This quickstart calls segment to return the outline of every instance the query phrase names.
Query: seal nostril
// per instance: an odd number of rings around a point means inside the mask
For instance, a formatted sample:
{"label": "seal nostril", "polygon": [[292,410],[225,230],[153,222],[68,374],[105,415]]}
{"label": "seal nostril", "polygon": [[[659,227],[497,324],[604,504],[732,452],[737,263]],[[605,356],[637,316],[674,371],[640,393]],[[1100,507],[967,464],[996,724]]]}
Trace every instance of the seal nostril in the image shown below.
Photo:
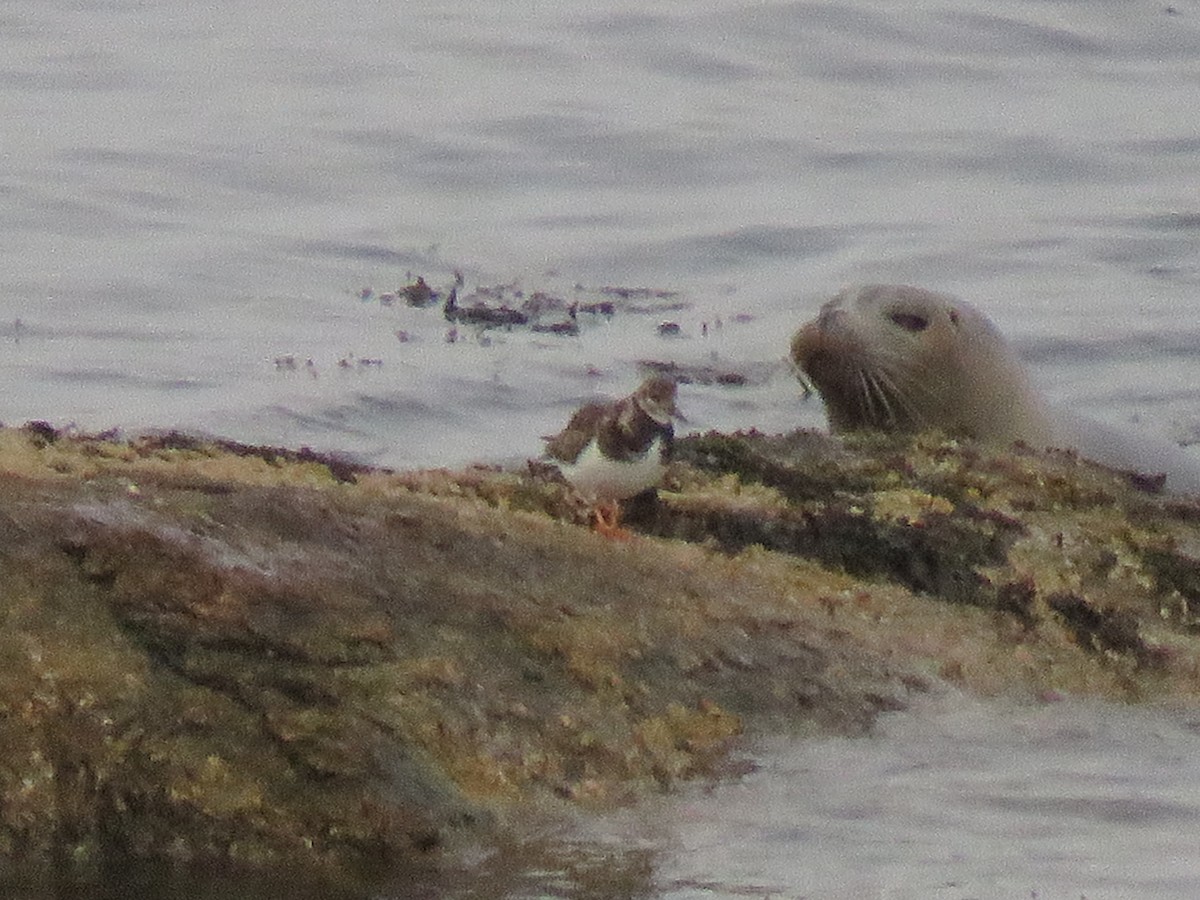
{"label": "seal nostril", "polygon": [[890,316],[891,321],[900,327],[911,332],[920,332],[925,330],[929,326],[929,321],[926,317],[915,314],[903,312],[893,312]]}

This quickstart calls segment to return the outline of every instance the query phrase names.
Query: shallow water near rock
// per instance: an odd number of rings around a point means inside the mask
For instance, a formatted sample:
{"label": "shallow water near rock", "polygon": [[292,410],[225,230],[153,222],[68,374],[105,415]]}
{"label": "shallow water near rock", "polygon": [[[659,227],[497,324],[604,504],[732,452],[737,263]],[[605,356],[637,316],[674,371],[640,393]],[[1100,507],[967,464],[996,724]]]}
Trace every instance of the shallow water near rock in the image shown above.
{"label": "shallow water near rock", "polygon": [[673,900],[716,898],[984,898],[988,897],[1189,898],[1200,892],[1200,867],[1195,860],[1194,836],[1200,824],[1200,719],[1194,714],[1070,700],[1020,707],[950,697],[905,713],[885,714],[874,737],[768,741],[753,748],[754,773],[701,791],[686,787],[678,796],[593,824],[591,842],[578,835],[536,845],[549,858],[527,869],[495,859],[480,867],[472,883],[431,886],[429,897],[595,898],[640,897]]}
{"label": "shallow water near rock", "polygon": [[[743,749],[750,773],[709,786],[689,786],[619,813],[527,828],[523,843],[475,852],[475,862],[437,875],[406,874],[370,894],[376,900],[485,900],[619,900],[739,900],[743,898],[874,898],[900,900],[1014,897],[1104,900],[1135,897],[1192,898],[1200,889],[1193,839],[1200,825],[1200,714],[1068,699],[1034,706],[975,701],[951,694],[881,718],[876,734],[864,738],[771,739]],[[307,899],[303,886],[248,880],[209,871],[166,877],[144,869],[114,876],[103,896],[164,900],[205,900],[235,894],[248,900]],[[25,891],[6,887],[14,900],[59,900],[98,896],[94,890]]]}
{"label": "shallow water near rock", "polygon": [[1173,717],[1147,710],[1067,702],[1016,709],[973,703],[886,717],[880,739],[817,741],[800,746],[776,746],[762,758],[762,770],[742,783],[680,806],[679,848],[659,870],[663,897],[742,896],[761,886],[765,895],[843,897],[1188,897],[1200,890],[1200,875],[1190,839],[1200,819],[1200,732],[1195,716]]}

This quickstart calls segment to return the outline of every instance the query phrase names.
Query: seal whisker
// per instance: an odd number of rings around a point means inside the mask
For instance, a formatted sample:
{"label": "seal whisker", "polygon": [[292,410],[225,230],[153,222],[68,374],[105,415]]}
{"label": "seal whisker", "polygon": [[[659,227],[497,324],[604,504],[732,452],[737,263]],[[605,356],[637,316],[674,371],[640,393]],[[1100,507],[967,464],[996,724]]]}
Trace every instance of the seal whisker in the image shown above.
{"label": "seal whisker", "polygon": [[857,372],[859,387],[859,407],[863,421],[870,423],[876,423],[879,417],[876,408],[876,385],[868,370],[864,367],[858,367]]}
{"label": "seal whisker", "polygon": [[902,425],[902,414],[911,414],[912,404],[896,386],[895,380],[885,368],[862,365],[857,370],[859,392],[861,419],[864,424],[879,427],[897,427]]}
{"label": "seal whisker", "polygon": [[867,374],[868,384],[878,401],[883,413],[883,419],[875,419],[875,424],[888,423],[895,425],[897,421],[896,413],[889,398],[890,391],[888,384],[881,378],[882,373],[877,370],[872,370]]}
{"label": "seal whisker", "polygon": [[870,419],[871,414],[871,409],[872,403],[867,384],[864,370],[860,367],[854,370],[856,381],[854,395],[860,418]]}
{"label": "seal whisker", "polygon": [[925,426],[925,418],[921,411],[922,406],[913,395],[924,393],[927,397],[930,391],[918,382],[902,377],[902,373],[881,366],[875,370],[875,376],[881,392],[886,394],[900,410],[902,417],[893,413],[889,420],[893,425],[919,428]]}
{"label": "seal whisker", "polygon": [[888,355],[875,361],[874,370],[893,398],[905,413],[910,424],[923,425],[930,423],[925,411],[937,402],[938,389],[936,380],[924,379],[915,374],[912,366],[904,359]]}

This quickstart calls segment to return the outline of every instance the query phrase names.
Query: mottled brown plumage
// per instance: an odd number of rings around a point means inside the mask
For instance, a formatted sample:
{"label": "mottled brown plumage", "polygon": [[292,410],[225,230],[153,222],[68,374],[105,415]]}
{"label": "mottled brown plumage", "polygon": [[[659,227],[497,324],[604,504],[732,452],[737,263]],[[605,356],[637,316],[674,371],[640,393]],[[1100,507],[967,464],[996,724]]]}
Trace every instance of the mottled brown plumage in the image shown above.
{"label": "mottled brown plumage", "polygon": [[[598,521],[602,528],[615,531],[616,503],[654,486],[661,480],[673,440],[672,417],[676,415],[676,384],[671,379],[657,375],[649,378],[631,395],[616,401],[588,403],[576,412],[562,432],[547,439],[546,454],[583,498],[596,508]],[[601,510],[606,506],[613,506],[613,523],[606,522]]]}
{"label": "mottled brown plumage", "polygon": [[610,459],[625,461],[644,453],[656,437],[664,437],[668,443],[673,435],[671,418],[675,413],[676,383],[661,376],[654,376],[643,383],[634,394],[613,402],[593,401],[579,408],[563,431],[547,440],[546,454],[559,462],[575,463],[589,443],[596,439],[601,452]]}

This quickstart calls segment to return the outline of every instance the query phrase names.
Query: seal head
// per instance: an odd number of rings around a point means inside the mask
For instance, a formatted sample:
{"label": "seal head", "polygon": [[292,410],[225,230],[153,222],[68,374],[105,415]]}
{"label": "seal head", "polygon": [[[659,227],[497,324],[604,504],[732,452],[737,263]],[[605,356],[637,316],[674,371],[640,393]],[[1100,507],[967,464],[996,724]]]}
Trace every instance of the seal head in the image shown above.
{"label": "seal head", "polygon": [[952,297],[913,286],[873,284],[844,290],[822,306],[818,317],[795,333],[791,346],[791,359],[822,395],[831,430],[837,432],[860,429],[913,432],[933,428],[986,442],[1008,444],[1019,440],[1039,448],[1053,444],[1054,430],[1050,413],[1029,381],[1021,362],[993,323],[971,305]]}

